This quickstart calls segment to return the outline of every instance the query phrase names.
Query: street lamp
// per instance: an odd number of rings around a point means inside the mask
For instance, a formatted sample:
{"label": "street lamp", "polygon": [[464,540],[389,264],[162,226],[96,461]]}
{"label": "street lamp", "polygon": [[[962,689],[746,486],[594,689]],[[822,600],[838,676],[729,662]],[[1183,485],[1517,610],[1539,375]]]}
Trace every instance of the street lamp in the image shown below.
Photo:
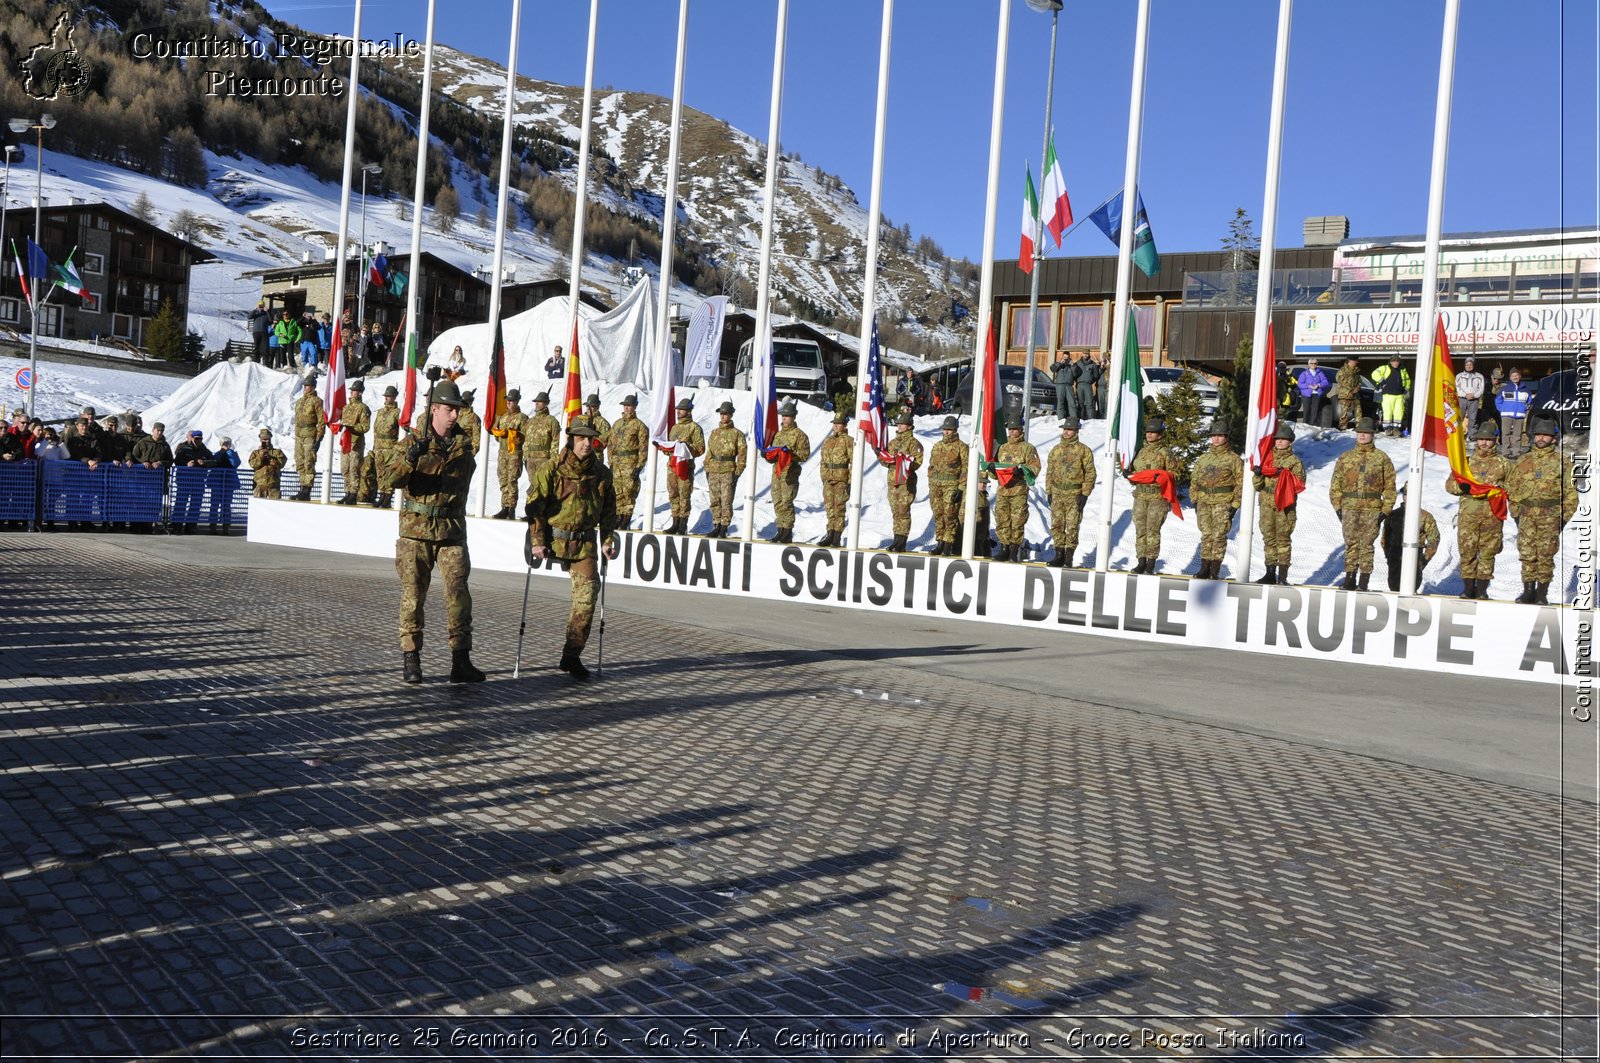
{"label": "street lamp", "polygon": [[[1031,290],[1028,317],[1028,340],[1026,366],[1023,376],[1022,416],[1025,427],[1031,413],[1031,399],[1037,331],[1037,315],[1044,244],[1043,232],[1035,232],[1034,259],[1031,274]],[[1051,130],[1054,74],[1056,55],[1058,16],[1063,7],[1063,0],[1026,0],[1028,7],[1051,16],[1051,29],[1045,115],[1044,146],[1041,153],[1041,188],[1046,178],[1043,161],[1048,153]],[[1045,205],[1041,201],[1041,216]]]}
{"label": "street lamp", "polygon": [[3,179],[0,179],[0,247],[4,246],[4,228],[9,219],[9,170],[13,155],[21,155],[21,147],[7,144],[0,147],[4,157]]}
{"label": "street lamp", "polygon": [[[368,252],[365,236],[365,219],[368,176],[376,176],[382,174],[382,168],[373,162],[362,166],[361,218],[360,225],[361,267],[362,273],[357,283],[357,308],[355,325],[357,334],[356,338],[361,340],[364,350],[364,299],[368,281],[365,269],[366,264],[365,259]],[[346,339],[347,344],[351,343],[351,339]]]}
{"label": "street lamp", "polygon": [[[8,124],[11,131],[22,134],[30,130],[36,131],[36,185],[34,243],[39,244],[41,237],[42,211],[42,135],[44,130],[56,127],[56,120],[46,112],[35,122],[25,119],[11,119]],[[31,320],[30,335],[30,386],[27,396],[27,411],[31,419],[34,411],[34,397],[37,387],[38,309],[43,300],[42,292],[49,292],[49,286],[36,283],[31,286],[29,303]],[[7,155],[7,176],[8,180],[9,149]]]}

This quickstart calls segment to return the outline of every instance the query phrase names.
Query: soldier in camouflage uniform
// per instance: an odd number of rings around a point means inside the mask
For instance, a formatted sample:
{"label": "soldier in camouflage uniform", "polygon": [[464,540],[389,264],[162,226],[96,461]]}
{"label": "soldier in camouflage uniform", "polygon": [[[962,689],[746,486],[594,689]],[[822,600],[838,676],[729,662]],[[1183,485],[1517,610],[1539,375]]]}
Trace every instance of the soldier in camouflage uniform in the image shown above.
{"label": "soldier in camouflage uniform", "polygon": [[490,432],[500,441],[497,463],[497,472],[501,493],[502,508],[493,515],[494,519],[514,519],[519,496],[519,483],[523,462],[523,440],[529,418],[520,411],[520,390],[512,389],[505,394],[506,410],[496,420]]}
{"label": "soldier in camouflage uniform", "polygon": [[471,567],[466,528],[466,498],[476,463],[468,436],[459,428],[458,417],[465,404],[453,381],[446,380],[435,385],[425,426],[404,449],[396,448],[390,459],[395,485],[403,490],[396,547],[396,568],[402,584],[399,628],[406,683],[421,683],[420,651],[423,639],[424,603],[434,567],[438,568],[443,578],[449,644],[452,652],[451,682],[481,682],[486,676],[469,660],[472,643],[472,605],[468,582]]}
{"label": "soldier in camouflage uniform", "polygon": [[282,450],[273,446],[271,429],[264,427],[259,430],[259,447],[249,455],[248,463],[253,472],[253,497],[268,499],[280,499],[280,473],[287,463],[287,457]]}
{"label": "soldier in camouflage uniform", "polygon": [[[1463,599],[1487,600],[1489,587],[1494,575],[1495,560],[1503,546],[1503,521],[1494,514],[1488,496],[1475,495],[1452,476],[1445,483],[1446,491],[1462,498],[1457,518],[1460,571],[1464,584]],[[1476,426],[1471,435],[1476,450],[1467,459],[1468,475],[1479,484],[1504,489],[1509,478],[1511,462],[1497,453],[1498,433],[1494,422],[1486,420]]]}
{"label": "soldier in camouflage uniform", "polygon": [[1370,417],[1362,417],[1355,426],[1357,445],[1340,456],[1334,466],[1329,488],[1330,500],[1341,523],[1344,539],[1346,568],[1343,589],[1368,589],[1369,577],[1374,565],[1374,545],[1382,518],[1394,505],[1396,472],[1391,459],[1372,442],[1377,427]]}
{"label": "soldier in camouflage uniform", "polygon": [[1506,481],[1506,488],[1511,515],[1517,520],[1519,553],[1524,590],[1515,601],[1526,604],[1548,604],[1549,585],[1554,575],[1553,558],[1559,546],[1561,530],[1576,512],[1578,497],[1571,469],[1555,443],[1559,428],[1554,420],[1543,414],[1532,417],[1528,428],[1534,447],[1513,462]]}
{"label": "soldier in camouflage uniform", "polygon": [[580,657],[591,629],[598,578],[596,533],[608,560],[617,557],[615,498],[611,472],[592,450],[598,431],[587,421],[575,418],[567,430],[569,441],[558,460],[543,467],[531,487],[526,512],[529,524],[528,551],[530,562],[552,557],[570,574],[571,607],[562,654],[558,667],[580,680],[590,676]]}
{"label": "soldier in camouflage uniform", "polygon": [[573,418],[575,422],[580,420],[591,425],[598,433],[593,442],[593,452],[603,459],[610,444],[612,426],[600,413],[601,402],[598,393],[591,393],[585,401],[584,411]]}
{"label": "soldier in camouflage uniform", "polygon": [[482,443],[483,427],[481,419],[474,410],[472,404],[475,400],[475,390],[469,390],[461,393],[461,401],[465,404],[461,409],[458,425],[469,440],[474,458],[478,454]]}
{"label": "soldier in camouflage uniform", "polygon": [[384,403],[372,417],[373,449],[367,460],[367,469],[363,484],[372,505],[382,509],[392,507],[394,487],[392,472],[394,450],[399,447],[400,410],[396,401],[399,393],[397,386],[389,385],[384,390]]}
{"label": "soldier in camouflage uniform", "polygon": [[534,412],[526,417],[522,447],[522,455],[530,483],[544,465],[556,459],[560,453],[562,433],[559,420],[548,412],[549,398],[548,392],[542,391],[533,398]]}
{"label": "soldier in camouflage uniform", "polygon": [[937,555],[959,555],[963,520],[961,504],[970,458],[970,447],[958,437],[959,422],[955,416],[946,416],[941,426],[942,438],[931,447],[928,458],[929,489],[936,543],[929,553]]}
{"label": "soldier in camouflage uniform", "polygon": [[[912,429],[914,421],[911,412],[902,412],[894,421],[898,430],[886,449],[887,461],[881,454],[888,480],[888,500],[892,514],[893,540],[887,549],[898,553],[905,550],[910,532],[910,512],[916,491],[917,471],[922,464],[924,452]],[[895,461],[897,455],[909,455],[909,460]]]}
{"label": "soldier in camouflage uniform", "polygon": [[[1132,571],[1136,574],[1152,574],[1156,572],[1161,550],[1161,529],[1172,509],[1157,483],[1138,483],[1133,486],[1133,520],[1136,531],[1136,556],[1139,562]],[[1170,449],[1164,439],[1164,422],[1157,418],[1146,421],[1145,440],[1135,458],[1130,471],[1134,473],[1149,471],[1167,473],[1176,481],[1183,471],[1182,461]]]}
{"label": "soldier in camouflage uniform", "polygon": [[671,534],[687,534],[692,502],[694,460],[706,452],[706,440],[702,429],[692,418],[692,402],[686,398],[678,401],[676,408],[676,422],[669,432],[669,440],[674,444],[683,443],[688,452],[687,477],[681,477],[673,472],[668,478],[668,492],[673,521],[666,533]]}
{"label": "soldier in camouflage uniform", "polygon": [[622,400],[622,413],[617,422],[610,426],[608,451],[604,455],[610,466],[616,500],[616,519],[618,528],[626,529],[630,526],[640,488],[641,472],[650,452],[649,431],[636,414],[638,398],[631,393]]}
{"label": "soldier in camouflage uniform", "polygon": [[834,413],[831,431],[820,447],[819,469],[827,518],[827,533],[816,545],[841,547],[841,537],[846,525],[846,507],[850,494],[855,440],[848,433],[848,414],[841,410]]}
{"label": "soldier in camouflage uniform", "polygon": [[1344,365],[1339,369],[1335,377],[1334,390],[1338,402],[1340,430],[1348,430],[1360,413],[1360,373],[1358,359],[1353,355],[1347,358]]}
{"label": "soldier in camouflage uniform", "polygon": [[[1406,487],[1402,486],[1398,491],[1395,509],[1386,516],[1382,535],[1389,591],[1400,592],[1401,582]],[[1419,516],[1419,547],[1422,555],[1418,558],[1416,584],[1406,593],[1415,594],[1420,588],[1423,569],[1435,556],[1441,543],[1440,531],[1434,514],[1423,508]]]}
{"label": "soldier in camouflage uniform", "polygon": [[295,498],[300,501],[309,501],[315,483],[317,452],[326,433],[326,417],[321,399],[315,392],[317,373],[307,373],[303,383],[304,391],[296,403],[294,413],[296,464],[300,485]]}
{"label": "soldier in camouflage uniform", "polygon": [[705,453],[705,466],[713,525],[710,533],[712,537],[721,537],[727,534],[732,521],[735,485],[746,469],[747,461],[747,442],[744,433],[731,424],[735,408],[731,402],[725,400],[718,408],[720,422],[707,439]]}
{"label": "soldier in camouflage uniform", "polygon": [[[1000,545],[996,558],[1007,561],[1021,561],[1028,508],[1029,490],[1042,468],[1036,448],[1023,438],[1024,422],[1020,416],[1014,416],[1007,424],[1007,441],[999,447],[994,464],[1000,484],[995,500],[994,521]],[[998,476],[999,472],[1009,470],[1009,482]]]}
{"label": "soldier in camouflage uniform", "polygon": [[345,491],[336,504],[345,505],[356,505],[361,488],[366,444],[366,433],[371,428],[371,410],[363,401],[364,383],[358,379],[349,386],[350,398],[342,410],[339,423],[343,433],[340,439],[342,449],[341,470]]}
{"label": "soldier in camouflage uniform", "polygon": [[1046,481],[1047,499],[1051,507],[1051,533],[1056,552],[1050,563],[1052,567],[1072,567],[1074,554],[1077,548],[1082,513],[1097,481],[1092,451],[1078,439],[1081,419],[1069,416],[1061,422],[1061,441],[1051,450],[1046,467]]}
{"label": "soldier in camouflage uniform", "polygon": [[[778,543],[792,543],[795,514],[794,503],[798,488],[802,465],[810,456],[811,447],[809,436],[794,423],[798,407],[790,400],[779,407],[780,426],[768,444],[767,452],[762,456],[774,466],[771,491],[777,529],[771,541]],[[777,467],[785,449],[788,453],[781,470]]]}
{"label": "soldier in camouflage uniform", "polygon": [[1266,573],[1262,584],[1287,584],[1292,552],[1292,537],[1297,520],[1297,504],[1292,501],[1283,509],[1278,508],[1278,484],[1281,477],[1290,476],[1304,486],[1305,467],[1293,450],[1294,432],[1287,424],[1280,424],[1274,432],[1272,449],[1266,465],[1254,474],[1260,530],[1263,538]]}
{"label": "soldier in camouflage uniform", "polygon": [[1227,425],[1218,419],[1209,428],[1210,448],[1197,459],[1190,475],[1190,497],[1195,506],[1197,525],[1201,535],[1199,579],[1219,579],[1233,520],[1241,503],[1244,469],[1242,459],[1229,449]]}

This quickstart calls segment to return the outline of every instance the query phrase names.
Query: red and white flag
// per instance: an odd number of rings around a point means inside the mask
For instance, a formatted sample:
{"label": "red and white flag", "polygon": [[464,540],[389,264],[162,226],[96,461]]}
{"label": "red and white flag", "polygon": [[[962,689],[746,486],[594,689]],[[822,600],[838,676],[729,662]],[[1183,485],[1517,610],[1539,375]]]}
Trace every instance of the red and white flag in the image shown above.
{"label": "red and white flag", "polygon": [[1258,471],[1262,469],[1273,446],[1273,438],[1277,425],[1277,375],[1274,330],[1269,324],[1262,364],[1261,384],[1256,399],[1257,418],[1254,438],[1249,444],[1250,464],[1252,469]]}
{"label": "red and white flag", "polygon": [[1045,229],[1049,230],[1059,250],[1065,231],[1073,225],[1073,215],[1063,174],[1055,148],[1052,131],[1048,140],[1040,193],[1039,215]]}
{"label": "red and white flag", "polygon": [[324,389],[323,402],[328,427],[339,434],[341,452],[348,453],[352,444],[350,433],[339,424],[346,401],[346,388],[342,338],[341,333],[342,315],[334,319],[327,378]]}
{"label": "red and white flag", "polygon": [[1025,274],[1031,274],[1041,235],[1038,198],[1031,178],[1031,167],[1027,167],[1026,172],[1025,195],[1021,223],[1021,241],[1018,262],[1019,269]]}

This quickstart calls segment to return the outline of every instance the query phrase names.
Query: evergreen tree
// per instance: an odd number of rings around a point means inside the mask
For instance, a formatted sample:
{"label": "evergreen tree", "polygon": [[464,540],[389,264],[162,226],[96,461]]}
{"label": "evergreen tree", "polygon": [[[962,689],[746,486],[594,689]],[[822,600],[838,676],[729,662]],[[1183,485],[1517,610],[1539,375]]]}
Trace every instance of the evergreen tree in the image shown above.
{"label": "evergreen tree", "polygon": [[452,185],[446,185],[439,190],[435,197],[434,206],[437,226],[443,232],[452,232],[459,216],[460,204],[458,195]]}
{"label": "evergreen tree", "polygon": [[129,212],[144,222],[153,224],[155,219],[155,208],[153,203],[146,192],[142,191],[129,207]]}
{"label": "evergreen tree", "polygon": [[1203,417],[1200,397],[1194,386],[1197,377],[1193,372],[1185,370],[1171,390],[1155,398],[1155,413],[1165,421],[1165,442],[1183,464],[1183,469],[1177,478],[1180,486],[1189,483],[1189,469],[1195,460],[1209,445],[1209,438],[1204,434],[1207,423]]}
{"label": "evergreen tree", "polygon": [[184,356],[185,334],[183,323],[171,300],[163,300],[157,314],[145,331],[146,349],[152,357],[170,361],[181,360]]}
{"label": "evergreen tree", "polygon": [[1247,336],[1241,340],[1236,348],[1231,377],[1218,382],[1219,400],[1217,416],[1228,424],[1230,445],[1236,450],[1242,450],[1249,412],[1253,406],[1253,397],[1250,389],[1253,338]]}
{"label": "evergreen tree", "polygon": [[1228,231],[1220,246],[1229,256],[1228,305],[1241,306],[1253,301],[1255,294],[1254,278],[1245,276],[1255,270],[1259,263],[1259,239],[1255,232],[1253,222],[1243,207],[1236,209],[1233,219],[1229,222]]}

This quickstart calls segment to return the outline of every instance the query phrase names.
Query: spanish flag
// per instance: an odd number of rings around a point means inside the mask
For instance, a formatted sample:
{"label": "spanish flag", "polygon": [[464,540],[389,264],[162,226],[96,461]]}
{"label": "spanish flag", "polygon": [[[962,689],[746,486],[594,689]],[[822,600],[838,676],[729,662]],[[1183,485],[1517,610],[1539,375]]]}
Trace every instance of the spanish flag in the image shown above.
{"label": "spanish flag", "polygon": [[1474,496],[1487,498],[1492,512],[1502,521],[1508,517],[1508,500],[1503,488],[1479,483],[1472,478],[1468,469],[1466,453],[1466,436],[1469,429],[1462,414],[1455,386],[1455,373],[1449,351],[1442,313],[1437,320],[1431,373],[1432,383],[1428,397],[1422,434],[1422,449],[1448,458],[1454,480]]}
{"label": "spanish flag", "polygon": [[583,411],[583,398],[578,346],[578,322],[574,319],[573,331],[568,350],[566,373],[565,371],[566,387],[563,407],[565,418],[565,425],[570,426],[574,418]]}

